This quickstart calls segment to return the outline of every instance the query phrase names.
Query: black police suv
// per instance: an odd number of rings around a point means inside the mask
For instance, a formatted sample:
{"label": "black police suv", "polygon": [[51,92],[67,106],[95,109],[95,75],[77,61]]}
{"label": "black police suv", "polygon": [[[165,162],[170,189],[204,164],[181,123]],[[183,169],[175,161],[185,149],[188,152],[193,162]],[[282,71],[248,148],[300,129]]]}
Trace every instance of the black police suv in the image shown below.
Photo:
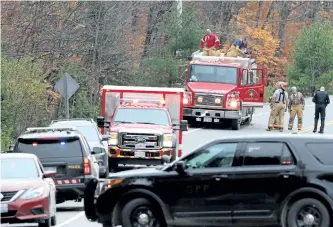
{"label": "black police suv", "polygon": [[92,155],[88,144],[84,136],[79,132],[72,128],[48,128],[28,128],[26,132],[19,136],[16,142],[13,152],[16,153],[28,153],[37,155],[43,166],[45,171],[56,171],[56,176],[53,178],[56,186],[56,198],[58,204],[68,200],[72,200],[81,201],[87,184],[92,179],[99,179],[99,168],[96,158]]}
{"label": "black police suv", "polygon": [[[332,153],[333,143],[333,136],[303,135],[251,135],[246,138],[240,137],[221,139],[208,143],[178,160],[164,166],[153,168],[138,169],[111,174],[109,179],[101,185],[94,179],[87,185],[84,198],[85,212],[88,219],[102,223],[104,227],[117,226],[129,227],[199,226],[262,226],[281,225],[285,227],[329,227],[333,218],[333,157]],[[99,196],[95,199],[96,187]]]}
{"label": "black police suv", "polygon": [[92,151],[91,153],[95,156],[98,162],[99,167],[99,171],[100,177],[107,178],[109,174],[109,167],[108,162],[109,158],[108,151],[108,145],[109,135],[102,135],[93,119],[77,118],[73,118],[71,119],[63,119],[53,120],[49,126],[50,127],[73,127],[84,135]]}

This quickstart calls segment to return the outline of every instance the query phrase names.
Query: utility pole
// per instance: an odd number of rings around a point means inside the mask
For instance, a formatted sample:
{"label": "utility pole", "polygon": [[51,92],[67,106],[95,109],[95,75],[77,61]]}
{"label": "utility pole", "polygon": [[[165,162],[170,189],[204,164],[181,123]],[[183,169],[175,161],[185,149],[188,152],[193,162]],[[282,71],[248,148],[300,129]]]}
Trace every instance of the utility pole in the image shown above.
{"label": "utility pole", "polygon": [[180,25],[180,28],[182,28],[182,0],[176,0],[177,2],[177,11],[178,21]]}

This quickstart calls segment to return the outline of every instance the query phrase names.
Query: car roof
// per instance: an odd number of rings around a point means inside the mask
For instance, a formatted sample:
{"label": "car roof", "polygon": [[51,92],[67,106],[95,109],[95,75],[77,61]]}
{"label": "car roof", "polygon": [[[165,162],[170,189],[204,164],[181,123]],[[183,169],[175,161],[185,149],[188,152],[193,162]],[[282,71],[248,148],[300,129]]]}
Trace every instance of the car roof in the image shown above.
{"label": "car roof", "polygon": [[63,138],[69,138],[78,137],[82,134],[78,131],[48,131],[46,132],[25,132],[18,137],[21,139],[31,139],[46,138],[44,139],[51,138],[58,138],[56,137]]}
{"label": "car roof", "polygon": [[88,120],[69,120],[71,119],[67,120],[56,121],[50,124],[50,128],[52,126],[75,126],[73,127],[78,126],[90,126],[94,125],[94,123]]}
{"label": "car roof", "polygon": [[245,135],[239,136],[230,136],[219,139],[217,139],[221,141],[233,139],[238,140],[259,140],[263,139],[264,140],[268,139],[271,140],[277,139],[282,140],[312,140],[331,140],[333,143],[333,135],[329,135],[325,134],[324,135],[320,134],[294,134],[282,134],[276,133],[272,132],[274,133],[264,134],[252,134],[245,137],[243,136]]}
{"label": "car roof", "polygon": [[5,153],[0,155],[0,159],[23,159],[21,158],[26,159],[35,159],[39,158],[34,154],[24,153]]}

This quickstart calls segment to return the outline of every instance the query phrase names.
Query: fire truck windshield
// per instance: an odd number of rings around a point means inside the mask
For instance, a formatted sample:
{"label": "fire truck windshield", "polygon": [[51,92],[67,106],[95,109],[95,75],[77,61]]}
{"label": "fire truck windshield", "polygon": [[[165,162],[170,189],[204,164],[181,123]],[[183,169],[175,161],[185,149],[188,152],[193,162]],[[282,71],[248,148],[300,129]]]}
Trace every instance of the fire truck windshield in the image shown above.
{"label": "fire truck windshield", "polygon": [[166,110],[162,109],[158,109],[136,108],[118,108],[118,109],[113,120],[114,125],[115,124],[123,123],[142,124],[149,124],[158,125],[169,126],[170,124],[168,114]]}
{"label": "fire truck windshield", "polygon": [[235,67],[222,66],[206,65],[191,65],[191,68],[189,81],[192,82],[201,82],[214,83],[237,84],[237,68]]}

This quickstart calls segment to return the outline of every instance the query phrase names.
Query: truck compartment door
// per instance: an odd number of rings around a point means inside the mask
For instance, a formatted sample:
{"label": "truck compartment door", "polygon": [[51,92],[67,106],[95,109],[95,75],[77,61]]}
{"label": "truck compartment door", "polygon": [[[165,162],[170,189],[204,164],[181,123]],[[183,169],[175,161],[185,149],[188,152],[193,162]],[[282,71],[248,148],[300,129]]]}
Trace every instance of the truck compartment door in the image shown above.
{"label": "truck compartment door", "polygon": [[242,100],[242,105],[245,107],[263,107],[264,101],[264,93],[265,77],[264,70],[262,69],[242,69],[241,73],[240,82],[240,96],[243,101]]}

